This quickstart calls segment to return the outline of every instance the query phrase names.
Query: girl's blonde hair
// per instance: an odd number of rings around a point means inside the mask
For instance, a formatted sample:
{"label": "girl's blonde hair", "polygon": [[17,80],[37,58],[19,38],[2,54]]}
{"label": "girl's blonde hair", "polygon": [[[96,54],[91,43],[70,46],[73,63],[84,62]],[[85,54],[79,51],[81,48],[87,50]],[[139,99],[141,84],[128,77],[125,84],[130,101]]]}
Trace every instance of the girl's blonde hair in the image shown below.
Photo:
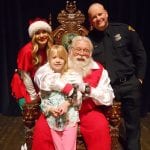
{"label": "girl's blonde hair", "polygon": [[62,74],[68,70],[68,55],[67,50],[63,47],[65,46],[59,45],[55,45],[51,46],[51,47],[48,51],[47,56],[49,63],[51,58],[53,55],[56,55],[64,60],[65,62],[62,72]]}
{"label": "girl's blonde hair", "polygon": [[[32,46],[32,51],[33,63],[34,67],[38,67],[42,65],[41,63],[42,63],[41,57],[38,53],[39,49],[39,46],[35,39],[35,35],[33,35],[32,40],[33,48]],[[50,34],[48,33],[47,32],[48,37],[48,41],[45,50],[46,48],[46,55],[47,53],[47,52],[51,47],[53,43],[53,40]]]}

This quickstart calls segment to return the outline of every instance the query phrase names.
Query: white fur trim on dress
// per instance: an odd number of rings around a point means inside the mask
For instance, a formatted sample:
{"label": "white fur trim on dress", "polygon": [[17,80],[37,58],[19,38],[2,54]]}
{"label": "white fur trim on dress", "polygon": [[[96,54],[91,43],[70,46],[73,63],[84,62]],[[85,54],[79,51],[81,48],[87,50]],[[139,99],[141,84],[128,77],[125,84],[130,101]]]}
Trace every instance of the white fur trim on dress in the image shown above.
{"label": "white fur trim on dress", "polygon": [[44,31],[51,32],[52,31],[51,27],[47,22],[43,21],[37,21],[35,22],[34,22],[29,26],[28,31],[30,37],[32,37],[35,33],[36,32],[41,29],[42,30],[46,30]]}

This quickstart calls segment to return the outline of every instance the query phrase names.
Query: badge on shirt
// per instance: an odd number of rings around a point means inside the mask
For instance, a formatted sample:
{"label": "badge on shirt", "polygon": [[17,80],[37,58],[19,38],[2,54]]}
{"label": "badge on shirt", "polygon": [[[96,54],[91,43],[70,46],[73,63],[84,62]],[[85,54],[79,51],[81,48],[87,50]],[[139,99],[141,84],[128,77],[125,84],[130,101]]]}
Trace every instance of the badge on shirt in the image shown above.
{"label": "badge on shirt", "polygon": [[128,28],[129,31],[135,31],[135,29],[129,25]]}
{"label": "badge on shirt", "polygon": [[117,34],[114,36],[115,40],[116,41],[122,40],[120,39],[122,38],[120,34]]}
{"label": "badge on shirt", "polygon": [[99,45],[94,45],[94,48],[97,48],[98,46]]}

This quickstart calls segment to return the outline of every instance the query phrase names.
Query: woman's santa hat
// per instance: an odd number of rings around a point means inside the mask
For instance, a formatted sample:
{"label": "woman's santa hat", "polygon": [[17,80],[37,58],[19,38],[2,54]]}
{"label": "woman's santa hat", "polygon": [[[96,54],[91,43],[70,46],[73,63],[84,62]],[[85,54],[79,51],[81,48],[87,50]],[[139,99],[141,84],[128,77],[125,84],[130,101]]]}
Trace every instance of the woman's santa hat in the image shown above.
{"label": "woman's santa hat", "polygon": [[51,32],[52,31],[51,27],[47,22],[46,20],[38,18],[37,18],[33,21],[28,22],[30,23],[28,30],[29,36],[31,37],[39,30],[44,30],[48,32]]}

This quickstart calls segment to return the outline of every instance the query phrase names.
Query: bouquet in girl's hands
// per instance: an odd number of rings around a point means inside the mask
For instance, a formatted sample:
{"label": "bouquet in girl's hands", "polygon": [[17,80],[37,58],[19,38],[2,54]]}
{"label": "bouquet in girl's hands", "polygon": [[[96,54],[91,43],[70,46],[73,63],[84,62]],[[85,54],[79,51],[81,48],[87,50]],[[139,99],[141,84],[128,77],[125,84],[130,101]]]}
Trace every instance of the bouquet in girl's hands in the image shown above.
{"label": "bouquet in girl's hands", "polygon": [[77,108],[78,109],[80,109],[80,107],[82,103],[82,94],[78,89],[78,85],[77,84],[73,84],[73,88],[74,87],[71,96],[70,94],[67,98],[71,104]]}

